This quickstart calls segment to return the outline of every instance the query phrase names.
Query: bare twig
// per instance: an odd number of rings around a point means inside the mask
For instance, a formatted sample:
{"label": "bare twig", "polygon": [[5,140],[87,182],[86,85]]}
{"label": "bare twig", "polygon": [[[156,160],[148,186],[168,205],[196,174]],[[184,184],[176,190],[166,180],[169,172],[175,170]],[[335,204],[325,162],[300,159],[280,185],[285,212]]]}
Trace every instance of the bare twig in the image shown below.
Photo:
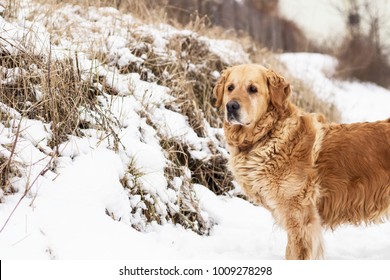
{"label": "bare twig", "polygon": [[[23,200],[27,195],[40,176],[43,176],[50,168],[52,161],[54,157],[51,157],[50,161],[48,162],[44,168],[37,176],[31,184],[27,187],[25,192],[24,193],[18,201],[11,212],[8,216],[6,220],[0,230],[0,232],[1,234],[9,222],[11,218]],[[30,203],[30,207],[31,206],[34,200]]]}

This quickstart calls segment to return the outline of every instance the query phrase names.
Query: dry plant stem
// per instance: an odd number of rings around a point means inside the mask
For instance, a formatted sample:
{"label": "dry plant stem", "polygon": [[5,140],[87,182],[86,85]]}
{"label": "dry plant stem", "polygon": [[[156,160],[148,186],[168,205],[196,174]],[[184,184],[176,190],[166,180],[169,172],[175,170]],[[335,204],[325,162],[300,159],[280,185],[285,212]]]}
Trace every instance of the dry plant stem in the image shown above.
{"label": "dry plant stem", "polygon": [[10,156],[7,163],[7,170],[11,170],[11,164],[13,156],[15,153],[15,151],[17,143],[20,133],[20,131],[22,119],[20,119],[18,125],[17,130],[15,134],[15,139],[12,147]]}
{"label": "dry plant stem", "polygon": [[[39,177],[43,175],[49,170],[54,157],[51,157],[50,161],[49,161],[45,167],[37,176],[34,180],[26,189],[24,193],[18,201],[13,209],[7,218],[2,227],[0,230],[0,232],[1,234],[9,222],[14,213],[19,206],[20,204],[29,192],[34,184],[35,184]],[[35,199],[35,196],[34,198],[30,204],[29,206],[31,207]]]}
{"label": "dry plant stem", "polygon": [[[52,108],[56,108],[55,100],[55,96],[53,94],[51,87],[51,50],[52,52],[51,44],[50,44],[48,60],[47,65],[48,68],[47,79],[48,93],[51,99],[51,104]],[[55,136],[56,139],[58,135],[57,120],[57,116],[53,116],[52,123],[52,129],[53,133]],[[58,149],[59,141],[56,140],[54,146],[55,144],[55,149],[58,153]]]}

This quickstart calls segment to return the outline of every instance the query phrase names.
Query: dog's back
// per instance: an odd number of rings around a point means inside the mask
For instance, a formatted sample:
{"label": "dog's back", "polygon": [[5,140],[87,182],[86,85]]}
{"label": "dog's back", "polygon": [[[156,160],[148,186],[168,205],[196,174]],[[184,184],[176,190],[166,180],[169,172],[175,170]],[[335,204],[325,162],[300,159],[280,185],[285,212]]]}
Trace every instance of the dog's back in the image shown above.
{"label": "dog's back", "polygon": [[389,216],[390,212],[390,120],[372,123],[360,123],[344,125],[331,124],[325,132],[316,164],[318,172],[321,197],[318,203],[318,207],[323,225],[333,228],[342,223],[360,224],[362,222],[378,222]]}

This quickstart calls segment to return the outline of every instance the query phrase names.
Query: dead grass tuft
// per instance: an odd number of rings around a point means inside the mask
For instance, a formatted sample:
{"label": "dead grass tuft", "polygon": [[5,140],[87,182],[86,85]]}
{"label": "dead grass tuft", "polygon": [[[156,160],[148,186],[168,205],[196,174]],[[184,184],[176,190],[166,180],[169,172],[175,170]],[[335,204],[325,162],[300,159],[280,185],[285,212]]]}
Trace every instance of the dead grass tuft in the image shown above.
{"label": "dead grass tuft", "polygon": [[39,58],[21,55],[21,56],[3,56],[0,59],[0,65],[5,69],[10,69],[6,75],[9,82],[0,84],[0,100],[10,107],[15,109],[25,117],[40,120],[51,124],[52,136],[50,143],[50,147],[55,147],[67,139],[67,135],[72,134],[81,135],[79,128],[79,107],[85,107],[90,108],[96,101],[97,90],[93,83],[92,79],[89,81],[82,80],[78,71],[75,67],[72,60],[50,61],[46,62]]}
{"label": "dead grass tuft", "polygon": [[[158,196],[150,193],[144,189],[140,179],[144,174],[135,167],[134,163],[130,163],[128,170],[125,175],[121,180],[122,185],[129,191],[129,196],[130,200],[137,198],[135,205],[132,205],[132,226],[139,231],[144,231],[149,223],[156,222],[162,224],[169,222],[182,225],[184,228],[188,228],[201,235],[208,234],[211,227],[210,223],[201,216],[201,212],[198,201],[191,187],[191,183],[185,179],[182,168],[171,162],[167,168],[166,172],[168,181],[168,188],[174,191],[177,195],[177,200],[173,203],[162,202]],[[175,178],[179,178],[180,186],[174,183]],[[162,207],[166,210],[161,211]]]}
{"label": "dead grass tuft", "polygon": [[2,155],[0,155],[0,202],[2,202],[2,196],[10,194],[15,193],[16,190],[13,187],[10,181],[12,178],[16,177],[20,177],[21,175],[17,168],[13,165],[13,162]]}
{"label": "dead grass tuft", "polygon": [[6,19],[13,18],[15,18],[20,8],[20,0],[6,0],[1,3],[2,4],[3,4],[4,11],[0,15],[1,16]]}
{"label": "dead grass tuft", "polygon": [[[132,207],[132,215],[138,214],[146,218],[146,222],[149,223],[155,221],[160,224],[162,223],[160,214],[156,210],[156,198],[152,195],[148,194],[143,188],[139,180],[144,174],[135,167],[134,163],[130,163],[127,171],[125,177],[121,179],[121,182],[124,187],[129,190],[129,194],[131,197],[138,196],[140,197],[140,202],[139,207]],[[140,231],[144,230],[144,224],[140,223],[134,223],[133,226],[136,229]]]}
{"label": "dead grass tuft", "polygon": [[[212,74],[215,71],[220,72],[229,65],[223,63],[222,59],[210,51],[209,46],[193,35],[188,36],[182,35],[172,37],[168,45],[170,49],[174,50],[179,56],[180,62],[180,66],[176,71],[177,75],[181,75],[185,78],[179,82],[185,90],[173,91],[178,99],[182,99],[185,110],[194,130],[203,138],[205,134],[198,131],[204,117],[213,127],[219,127],[222,125],[219,114],[213,107],[211,103],[212,97],[212,90],[216,81]],[[201,114],[196,114],[197,111],[202,112]]]}
{"label": "dead grass tuft", "polygon": [[[172,189],[178,188],[172,184],[175,178],[181,178],[181,184],[178,191],[178,205],[180,210],[175,213],[172,218],[175,223],[178,223],[202,235],[209,233],[212,225],[202,217],[198,199],[192,189],[192,185],[194,182],[194,177],[196,175],[191,168],[189,162],[191,159],[187,146],[176,139],[170,139],[162,138],[160,144],[165,151],[170,162],[165,171],[166,176]],[[187,171],[189,171],[191,177],[188,176]]]}
{"label": "dead grass tuft", "polygon": [[4,192],[5,194],[9,188],[9,186],[8,177],[10,172],[9,172],[6,159],[2,156],[0,155],[0,195],[0,202],[1,200]]}
{"label": "dead grass tuft", "polygon": [[39,120],[51,124],[50,128],[52,133],[49,145],[53,148],[67,140],[69,135],[83,136],[81,129],[89,128],[89,124],[80,119],[80,110],[94,110],[102,121],[96,125],[103,131],[108,131],[118,140],[113,132],[112,123],[106,114],[99,107],[96,97],[104,92],[109,94],[116,95],[115,90],[108,86],[103,79],[96,76],[92,70],[88,73],[82,73],[78,68],[77,57],[60,60],[52,60],[28,55],[23,52],[17,55],[6,55],[3,51],[0,60],[0,66],[3,72],[0,71],[0,77],[3,82],[0,85],[0,101],[19,112],[22,117]]}
{"label": "dead grass tuft", "polygon": [[227,159],[217,151],[214,145],[210,143],[209,147],[212,154],[209,160],[202,160],[196,159],[191,156],[190,147],[180,142],[179,140],[170,138],[172,139],[164,139],[160,141],[161,145],[168,153],[170,161],[174,163],[175,168],[169,170],[168,174],[175,174],[175,171],[180,170],[184,167],[186,167],[191,171],[192,183],[200,184],[206,186],[211,190],[218,195],[227,195],[234,187],[232,183],[233,178],[231,173],[227,171]]}

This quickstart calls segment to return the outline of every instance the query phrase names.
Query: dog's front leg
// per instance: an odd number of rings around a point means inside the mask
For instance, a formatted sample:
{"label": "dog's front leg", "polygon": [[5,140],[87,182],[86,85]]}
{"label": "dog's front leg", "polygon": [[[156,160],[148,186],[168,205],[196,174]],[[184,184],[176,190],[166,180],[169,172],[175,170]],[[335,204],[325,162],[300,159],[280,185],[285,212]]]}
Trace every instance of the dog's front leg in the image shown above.
{"label": "dog's front leg", "polygon": [[303,206],[291,208],[285,214],[283,225],[287,231],[288,237],[288,243],[286,249],[286,259],[304,260],[309,259],[321,259],[323,255],[322,234],[321,229],[320,218],[314,205],[309,205],[307,206]]}

